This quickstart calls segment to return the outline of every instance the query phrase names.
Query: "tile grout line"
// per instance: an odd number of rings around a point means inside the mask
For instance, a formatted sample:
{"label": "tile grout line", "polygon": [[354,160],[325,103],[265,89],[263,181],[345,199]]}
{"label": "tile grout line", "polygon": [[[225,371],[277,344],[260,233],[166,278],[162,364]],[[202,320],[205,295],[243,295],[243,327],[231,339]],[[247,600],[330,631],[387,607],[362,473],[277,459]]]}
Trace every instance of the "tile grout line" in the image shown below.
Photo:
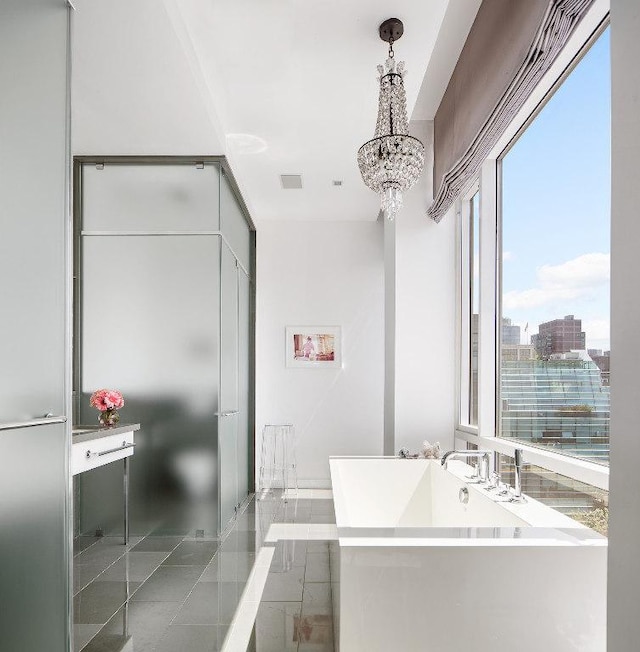
{"label": "tile grout line", "polygon": [[[74,598],[83,590],[95,581],[99,581],[100,576],[101,576],[108,570],[114,566],[115,564],[124,559],[127,554],[134,551],[131,549],[129,549],[124,551],[122,555],[115,560],[105,568],[95,577],[88,582],[77,591],[73,595]],[[159,567],[168,557],[173,551],[169,551],[163,559],[158,566]],[[141,582],[141,586],[148,578],[157,568],[146,578]],[[101,580],[104,581],[112,581],[110,580]],[[158,551],[161,552],[166,552],[164,551]]]}
{"label": "tile grout line", "polygon": [[[234,519],[231,525],[224,530],[221,537],[217,541],[217,548],[213,556],[205,566],[203,571],[197,579],[185,598],[182,602],[166,628],[162,636],[158,641],[159,646],[167,633],[169,629],[175,622],[175,620],[180,612],[195,589],[197,585],[211,563],[218,553],[220,553],[223,543],[230,538],[229,537],[234,530],[238,520],[238,517],[245,514],[250,504],[253,502],[254,498],[250,498],[247,502],[242,511],[235,515]],[[229,631],[231,628],[231,623],[229,626]],[[153,647],[157,649],[157,645]],[[219,627],[220,623],[216,626]]]}
{"label": "tile grout line", "polygon": [[[255,554],[255,558],[224,640],[222,650],[229,652],[245,652],[255,624],[275,550],[268,536],[269,529],[275,525],[274,541],[327,539],[333,537],[325,530],[329,527],[335,527],[334,523],[277,522],[279,509],[268,513],[268,520],[267,536],[264,535],[262,525],[246,531],[246,536],[260,537],[262,545],[258,545],[258,551],[246,551],[246,554]],[[232,533],[239,534],[246,530],[238,530],[238,519],[245,516],[258,520],[257,500],[254,494],[220,538],[214,539],[217,543],[216,550],[191,588],[179,605],[175,613],[168,623],[156,645],[159,646],[166,637],[169,627],[174,626],[177,617],[215,558],[221,553],[224,542],[228,540]],[[84,645],[83,649],[100,634],[118,612],[164,563],[182,542],[194,540],[185,537],[170,550],[157,552],[167,552],[156,567],[124,601],[113,614]],[[83,590],[96,581],[109,569],[128,555],[139,544],[152,535],[148,534],[133,546],[129,548],[80,590]],[[328,491],[322,489],[320,495],[299,496],[295,497],[296,505],[298,500],[310,500],[317,499],[332,501]],[[303,577],[303,591],[300,603],[300,614],[304,599],[308,559],[305,553],[305,561]],[[324,506],[315,505],[319,511],[318,518],[329,519]],[[74,561],[85,552],[94,548],[101,541],[96,541],[75,556]],[[314,515],[314,502],[308,505],[310,519]],[[193,566],[195,564],[171,564],[173,568]],[[239,638],[244,634],[249,636],[244,640]],[[244,647],[237,647],[239,643],[244,643]],[[254,509],[249,511],[252,501]],[[300,648],[300,639],[296,647]],[[302,518],[308,517],[301,513]],[[223,626],[218,622],[217,627]],[[217,582],[223,581],[219,577]]]}
{"label": "tile grout line", "polygon": [[[253,627],[261,600],[252,600],[247,597],[253,593],[256,597],[259,589],[260,599],[265,588],[271,563],[275,552],[275,546],[262,546],[257,554],[251,571],[242,593],[220,652],[234,652],[246,649],[250,640]],[[242,618],[252,612],[251,627],[248,637],[243,637],[238,626]],[[264,562],[258,563],[263,556]],[[263,578],[259,577],[262,573]]]}
{"label": "tile grout line", "polygon": [[[173,549],[167,552],[167,554],[162,561],[136,589],[130,594],[125,599],[118,607],[115,611],[99,629],[77,652],[80,652],[88,646],[117,614],[118,612],[144,584],[151,576],[173,552],[180,544],[178,543]],[[106,568],[95,578],[85,586],[82,590],[94,582],[107,570],[116,563],[125,557],[127,553],[132,551],[135,546],[128,548],[128,544],[127,549],[122,555]],[[143,541],[146,537],[151,535],[147,535],[134,545],[137,545]],[[158,551],[162,553],[166,551]]]}
{"label": "tile grout line", "polygon": [[308,559],[308,547],[305,551],[305,564],[303,578],[302,597],[301,595],[300,610],[298,624],[298,630],[295,634],[298,640],[298,643],[296,649],[299,652],[300,646],[300,627],[302,620],[303,612],[303,608],[306,586],[307,584],[306,579]]}

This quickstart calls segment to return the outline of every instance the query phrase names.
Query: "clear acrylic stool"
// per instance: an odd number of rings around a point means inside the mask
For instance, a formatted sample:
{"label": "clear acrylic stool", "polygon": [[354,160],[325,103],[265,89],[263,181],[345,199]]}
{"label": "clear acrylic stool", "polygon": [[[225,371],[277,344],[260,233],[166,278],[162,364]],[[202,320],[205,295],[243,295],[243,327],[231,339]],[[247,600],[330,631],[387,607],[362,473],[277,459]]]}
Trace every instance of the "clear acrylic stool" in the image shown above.
{"label": "clear acrylic stool", "polygon": [[262,448],[261,463],[259,475],[259,486],[261,498],[279,484],[283,491],[283,499],[287,500],[287,490],[295,489],[297,494],[298,487],[295,449],[295,430],[293,424],[269,424],[264,426],[262,436]]}

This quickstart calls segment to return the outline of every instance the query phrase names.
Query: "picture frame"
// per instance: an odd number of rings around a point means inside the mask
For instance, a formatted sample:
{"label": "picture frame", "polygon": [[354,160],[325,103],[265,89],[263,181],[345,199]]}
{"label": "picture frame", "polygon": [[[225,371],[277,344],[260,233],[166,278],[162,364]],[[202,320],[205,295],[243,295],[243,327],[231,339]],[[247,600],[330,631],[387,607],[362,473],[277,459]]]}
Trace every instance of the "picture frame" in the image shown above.
{"label": "picture frame", "polygon": [[285,348],[286,360],[286,367],[293,368],[310,368],[317,369],[342,368],[342,342],[340,326],[313,326],[289,326],[285,327],[286,335],[286,344]]}

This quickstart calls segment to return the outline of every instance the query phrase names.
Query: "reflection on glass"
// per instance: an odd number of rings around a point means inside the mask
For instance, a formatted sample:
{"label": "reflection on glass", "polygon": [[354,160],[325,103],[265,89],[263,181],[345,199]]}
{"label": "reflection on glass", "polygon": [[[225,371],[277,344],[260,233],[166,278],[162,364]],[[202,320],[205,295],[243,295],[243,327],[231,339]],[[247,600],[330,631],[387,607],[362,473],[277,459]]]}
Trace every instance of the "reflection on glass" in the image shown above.
{"label": "reflection on glass", "polygon": [[609,329],[610,189],[610,79],[609,32],[607,28],[502,160],[502,326],[500,376],[500,435],[601,464],[609,464],[609,396],[610,352]]}

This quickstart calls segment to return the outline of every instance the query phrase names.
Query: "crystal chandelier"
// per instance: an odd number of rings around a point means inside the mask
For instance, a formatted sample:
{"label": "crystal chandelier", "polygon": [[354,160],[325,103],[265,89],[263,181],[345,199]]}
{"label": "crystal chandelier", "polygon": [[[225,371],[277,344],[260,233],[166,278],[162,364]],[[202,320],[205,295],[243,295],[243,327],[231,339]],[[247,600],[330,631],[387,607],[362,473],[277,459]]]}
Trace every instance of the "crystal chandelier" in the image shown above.
{"label": "crystal chandelier", "polygon": [[414,185],[422,171],[424,163],[424,146],[420,141],[408,135],[408,121],[406,107],[406,97],[403,81],[405,73],[404,62],[395,63],[393,44],[403,34],[403,24],[399,19],[391,18],[381,24],[379,30],[380,38],[389,43],[389,54],[384,66],[378,65],[380,88],[378,114],[374,138],[365,143],[358,151],[358,163],[364,183],[371,189],[381,195],[381,208],[388,219],[393,220],[402,206],[402,193]]}

